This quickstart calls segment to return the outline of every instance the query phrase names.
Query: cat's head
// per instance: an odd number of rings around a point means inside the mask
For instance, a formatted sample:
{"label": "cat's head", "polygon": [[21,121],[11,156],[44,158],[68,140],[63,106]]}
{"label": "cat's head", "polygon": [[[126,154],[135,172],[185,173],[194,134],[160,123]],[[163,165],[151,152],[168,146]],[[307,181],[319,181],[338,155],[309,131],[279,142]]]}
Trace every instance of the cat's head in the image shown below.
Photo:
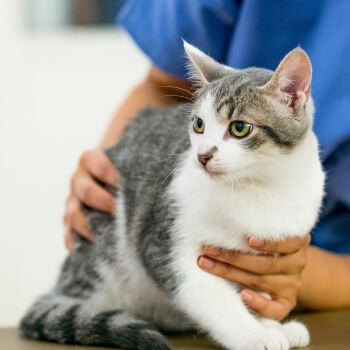
{"label": "cat's head", "polygon": [[239,70],[220,64],[193,46],[185,42],[185,50],[190,61],[190,67],[192,75],[200,86],[196,93],[196,100],[191,114],[190,133],[192,157],[196,165],[214,177],[218,175],[223,176],[233,174],[240,177],[255,171],[259,171],[277,158],[282,159],[292,153],[304,140],[312,125],[313,106],[310,95],[310,89],[312,69],[310,61],[306,53],[301,48],[297,48],[287,54],[274,72],[266,69],[254,68]]}

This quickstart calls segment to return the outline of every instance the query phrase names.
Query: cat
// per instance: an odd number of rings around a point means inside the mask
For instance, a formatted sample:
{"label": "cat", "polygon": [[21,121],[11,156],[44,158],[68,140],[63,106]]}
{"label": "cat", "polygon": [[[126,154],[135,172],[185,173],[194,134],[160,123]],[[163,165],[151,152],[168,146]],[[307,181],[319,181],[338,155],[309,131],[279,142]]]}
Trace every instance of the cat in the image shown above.
{"label": "cat", "polygon": [[63,343],[109,346],[135,350],[170,349],[167,339],[159,330],[170,331],[202,330],[224,348],[239,350],[281,350],[309,345],[309,333],[304,325],[295,321],[283,323],[266,319],[248,310],[239,295],[241,286],[203,271],[196,264],[202,245],[209,244],[222,248],[259,254],[247,245],[248,234],[266,240],[282,240],[289,236],[302,236],[310,232],[317,220],[324,191],[325,176],[320,163],[317,140],[312,128],[314,109],[310,91],[312,68],[308,55],[299,47],[286,55],[275,71],[260,68],[236,69],[221,64],[186,42],[184,46],[198,87],[193,103],[165,108],[147,108],[130,124],[120,142],[105,152],[120,171],[122,180],[117,195],[117,207],[114,217],[88,208],[87,213],[96,241],[93,245],[78,236],[75,251],[69,254],[63,265],[56,285],[49,293],[39,298],[30,308],[20,323],[20,330],[24,336]]}

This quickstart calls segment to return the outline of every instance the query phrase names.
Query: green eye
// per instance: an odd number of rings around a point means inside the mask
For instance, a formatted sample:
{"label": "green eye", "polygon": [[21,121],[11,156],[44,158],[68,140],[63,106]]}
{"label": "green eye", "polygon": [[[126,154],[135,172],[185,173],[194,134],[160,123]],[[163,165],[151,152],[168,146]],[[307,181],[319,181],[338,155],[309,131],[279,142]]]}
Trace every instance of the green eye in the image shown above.
{"label": "green eye", "polygon": [[193,130],[197,133],[201,133],[200,134],[204,132],[205,127],[205,123],[204,122],[201,118],[197,117],[194,120],[193,126]]}
{"label": "green eye", "polygon": [[229,129],[229,131],[231,135],[238,138],[242,138],[246,136],[252,131],[253,127],[253,125],[245,122],[243,121],[234,121],[230,124]]}

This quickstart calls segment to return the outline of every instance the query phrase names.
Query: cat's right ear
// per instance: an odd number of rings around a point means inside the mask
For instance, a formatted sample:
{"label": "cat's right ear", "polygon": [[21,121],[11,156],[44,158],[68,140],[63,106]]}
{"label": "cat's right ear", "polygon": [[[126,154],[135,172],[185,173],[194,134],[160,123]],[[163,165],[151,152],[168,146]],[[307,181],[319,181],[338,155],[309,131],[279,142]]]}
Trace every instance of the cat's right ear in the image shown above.
{"label": "cat's right ear", "polygon": [[219,63],[207,55],[197,48],[187,42],[183,39],[184,47],[185,51],[190,62],[188,67],[190,75],[190,78],[200,85],[208,84],[213,81],[221,78],[226,75],[231,71],[233,71],[233,69]]}
{"label": "cat's right ear", "polygon": [[279,101],[286,105],[295,111],[301,106],[305,104],[308,100],[310,95],[311,80],[312,74],[312,68],[310,60],[306,52],[298,47],[287,54],[281,62],[275,72],[271,80],[264,86],[261,88],[263,89],[279,99]]}

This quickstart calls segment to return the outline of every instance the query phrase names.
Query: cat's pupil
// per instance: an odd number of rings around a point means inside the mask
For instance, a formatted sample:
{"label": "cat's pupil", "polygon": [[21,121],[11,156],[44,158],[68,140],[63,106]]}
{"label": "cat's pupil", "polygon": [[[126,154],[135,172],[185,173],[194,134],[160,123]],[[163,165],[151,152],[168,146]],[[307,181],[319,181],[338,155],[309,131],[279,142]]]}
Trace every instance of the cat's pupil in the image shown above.
{"label": "cat's pupil", "polygon": [[203,120],[201,118],[197,118],[197,126],[200,130],[202,128],[203,124]]}
{"label": "cat's pupil", "polygon": [[244,123],[242,121],[238,121],[237,123],[236,121],[235,127],[238,132],[242,132],[244,128]]}

